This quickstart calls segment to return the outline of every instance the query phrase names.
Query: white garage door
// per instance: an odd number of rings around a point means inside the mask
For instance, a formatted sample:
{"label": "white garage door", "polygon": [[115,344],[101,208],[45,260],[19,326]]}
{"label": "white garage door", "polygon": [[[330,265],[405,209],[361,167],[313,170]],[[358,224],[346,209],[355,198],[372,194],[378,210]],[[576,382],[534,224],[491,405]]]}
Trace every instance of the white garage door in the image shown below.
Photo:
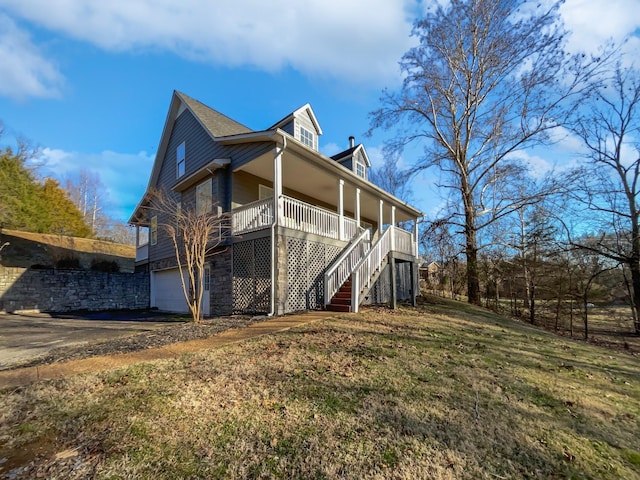
{"label": "white garage door", "polygon": [[152,287],[153,291],[152,296],[152,307],[156,307],[162,311],[184,313],[188,313],[188,309],[180,280],[179,269],[173,269],[153,272],[153,276]]}

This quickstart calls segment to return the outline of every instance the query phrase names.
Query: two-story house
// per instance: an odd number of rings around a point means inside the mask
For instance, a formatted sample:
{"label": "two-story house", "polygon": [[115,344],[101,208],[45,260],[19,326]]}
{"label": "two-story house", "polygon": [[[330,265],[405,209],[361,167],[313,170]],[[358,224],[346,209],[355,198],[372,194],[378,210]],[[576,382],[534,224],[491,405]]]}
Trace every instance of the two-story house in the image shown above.
{"label": "two-story house", "polygon": [[[231,237],[210,260],[205,271],[203,310],[205,314],[255,313],[280,314],[308,309],[323,308],[355,312],[361,304],[415,298],[418,290],[417,225],[421,212],[368,181],[369,161],[364,146],[349,138],[349,149],[331,157],[319,153],[318,146],[322,130],[310,105],[305,105],[264,130],[255,131],[179,92],[174,91],[146,192],[161,189],[172,193],[177,202],[185,205],[195,198],[207,198],[206,205],[217,205],[219,212],[229,214]],[[148,230],[148,243],[138,242],[136,266],[150,272],[151,306],[166,311],[187,312],[172,244],[158,227],[158,219],[148,207],[145,195],[129,219],[131,224]],[[413,222],[413,231],[406,231],[394,226],[399,222]]]}

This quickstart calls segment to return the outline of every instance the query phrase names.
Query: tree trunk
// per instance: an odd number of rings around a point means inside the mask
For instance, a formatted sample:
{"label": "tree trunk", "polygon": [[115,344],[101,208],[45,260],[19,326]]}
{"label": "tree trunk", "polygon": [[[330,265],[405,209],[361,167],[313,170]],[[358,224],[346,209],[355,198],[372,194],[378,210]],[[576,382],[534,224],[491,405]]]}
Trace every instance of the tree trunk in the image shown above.
{"label": "tree trunk", "polygon": [[463,185],[463,197],[465,212],[465,230],[466,246],[465,250],[467,263],[467,288],[468,302],[477,305],[481,305],[480,292],[480,288],[477,253],[478,254],[475,223],[475,215],[472,197],[467,185]]}
{"label": "tree trunk", "polygon": [[528,289],[530,298],[529,299],[529,320],[532,325],[536,324],[535,323],[535,284],[532,282]]}
{"label": "tree trunk", "polygon": [[632,286],[632,295],[631,299],[633,312],[634,329],[636,334],[640,334],[640,252],[636,253],[632,254],[632,261],[629,266],[631,274]]}
{"label": "tree trunk", "polygon": [[588,312],[587,305],[588,301],[586,295],[583,299],[583,314],[584,334],[584,339],[587,340],[588,338]]}

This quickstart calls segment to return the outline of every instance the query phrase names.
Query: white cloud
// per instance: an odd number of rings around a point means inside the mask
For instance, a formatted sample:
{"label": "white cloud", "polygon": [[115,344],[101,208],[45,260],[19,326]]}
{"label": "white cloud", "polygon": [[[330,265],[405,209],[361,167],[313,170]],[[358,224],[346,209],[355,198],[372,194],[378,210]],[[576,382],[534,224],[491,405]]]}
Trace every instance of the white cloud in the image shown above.
{"label": "white cloud", "polygon": [[184,57],[234,66],[249,65],[270,71],[289,65],[303,73],[384,84],[399,77],[397,63],[412,41],[409,37],[415,2],[411,0],[310,0],[303,2],[284,0],[259,1],[253,0],[182,0],[136,0],[89,1],[85,0],[0,0],[0,5],[15,15],[51,30],[94,44],[106,50],[119,51],[142,49],[170,50]]}
{"label": "white cloud", "polygon": [[69,152],[58,149],[44,148],[37,160],[44,164],[39,170],[41,174],[55,178],[61,181],[77,176],[80,171],[84,169],[98,175],[102,183],[105,187],[109,205],[108,213],[122,221],[126,221],[144,193],[155,157],[144,152],[133,154],[104,151],[100,153],[91,153]]}
{"label": "white cloud", "polygon": [[610,39],[619,42],[640,29],[640,9],[637,0],[567,0],[560,10],[567,29],[572,32],[569,38],[569,47],[575,51],[583,50],[589,52],[595,52],[599,46]]}
{"label": "white cloud", "polygon": [[0,95],[20,99],[28,97],[49,97],[58,95],[58,89],[62,82],[62,76],[54,64],[45,58],[44,54],[32,43],[28,33],[18,27],[13,20],[0,12]]}
{"label": "white cloud", "polygon": [[330,143],[324,145],[320,147],[320,150],[323,155],[330,157],[345,150],[345,148],[341,148],[339,145],[334,142],[330,142]]}

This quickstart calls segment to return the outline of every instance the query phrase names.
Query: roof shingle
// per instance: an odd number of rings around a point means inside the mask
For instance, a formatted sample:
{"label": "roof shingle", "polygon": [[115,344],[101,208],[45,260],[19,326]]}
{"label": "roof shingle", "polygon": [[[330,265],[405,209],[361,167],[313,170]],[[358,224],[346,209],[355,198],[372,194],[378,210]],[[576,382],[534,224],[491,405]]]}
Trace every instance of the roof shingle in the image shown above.
{"label": "roof shingle", "polygon": [[254,132],[251,129],[230,118],[194,99],[180,92],[175,92],[180,98],[193,112],[200,120],[202,124],[209,132],[214,137],[222,137],[226,136]]}

